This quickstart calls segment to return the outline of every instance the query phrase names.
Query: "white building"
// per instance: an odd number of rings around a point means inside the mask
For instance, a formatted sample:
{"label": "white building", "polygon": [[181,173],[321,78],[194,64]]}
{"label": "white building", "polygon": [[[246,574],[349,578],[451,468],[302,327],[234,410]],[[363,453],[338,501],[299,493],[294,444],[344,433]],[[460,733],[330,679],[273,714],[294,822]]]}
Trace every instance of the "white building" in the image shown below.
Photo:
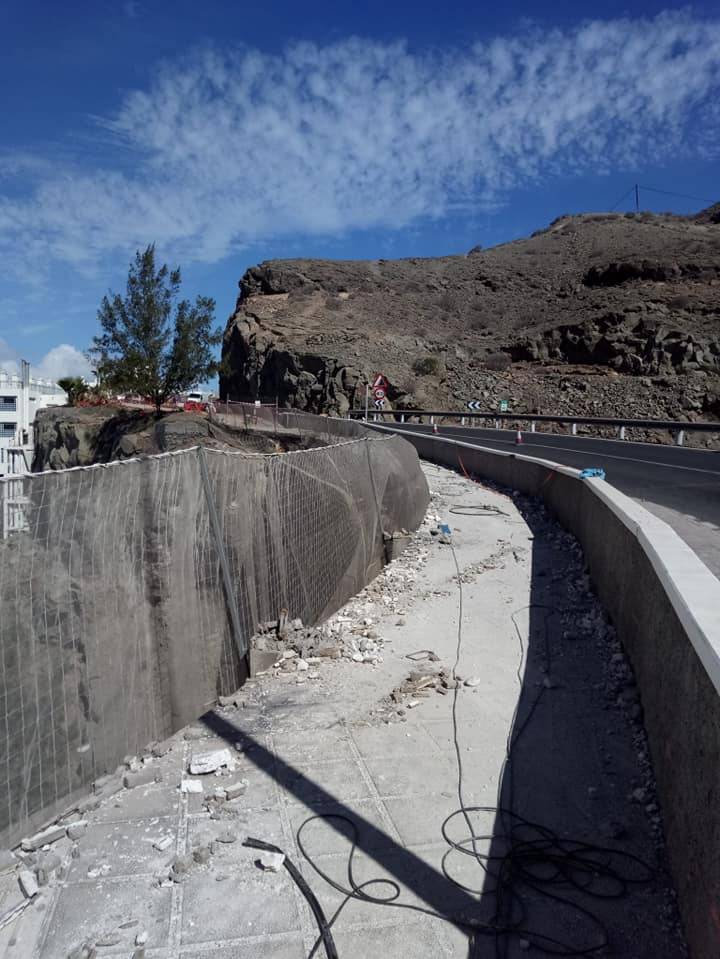
{"label": "white building", "polygon": [[34,438],[33,425],[37,411],[49,406],[63,405],[68,401],[65,393],[54,381],[30,377],[30,365],[22,360],[20,376],[0,370],[0,476],[29,472],[32,463]]}

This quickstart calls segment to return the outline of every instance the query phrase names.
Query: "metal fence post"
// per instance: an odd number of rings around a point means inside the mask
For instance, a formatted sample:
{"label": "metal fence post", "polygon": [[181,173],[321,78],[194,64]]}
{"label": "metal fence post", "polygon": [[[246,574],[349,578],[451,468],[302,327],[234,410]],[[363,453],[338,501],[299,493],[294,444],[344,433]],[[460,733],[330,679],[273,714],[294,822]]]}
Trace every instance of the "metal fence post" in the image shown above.
{"label": "metal fence post", "polygon": [[203,447],[199,446],[197,450],[201,477],[207,503],[211,529],[218,554],[233,636],[238,654],[241,660],[247,655],[247,644],[243,637],[242,633],[236,596],[231,576],[230,569],[222,537],[222,528],[213,495]]}

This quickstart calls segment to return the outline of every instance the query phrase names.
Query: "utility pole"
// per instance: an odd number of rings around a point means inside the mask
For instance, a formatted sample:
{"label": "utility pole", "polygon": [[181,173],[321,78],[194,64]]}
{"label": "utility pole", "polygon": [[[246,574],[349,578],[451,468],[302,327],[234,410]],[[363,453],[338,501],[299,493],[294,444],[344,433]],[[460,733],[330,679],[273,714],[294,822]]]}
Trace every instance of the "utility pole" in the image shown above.
{"label": "utility pole", "polygon": [[639,188],[638,184],[635,184],[635,196],[636,208],[636,212],[639,212]]}

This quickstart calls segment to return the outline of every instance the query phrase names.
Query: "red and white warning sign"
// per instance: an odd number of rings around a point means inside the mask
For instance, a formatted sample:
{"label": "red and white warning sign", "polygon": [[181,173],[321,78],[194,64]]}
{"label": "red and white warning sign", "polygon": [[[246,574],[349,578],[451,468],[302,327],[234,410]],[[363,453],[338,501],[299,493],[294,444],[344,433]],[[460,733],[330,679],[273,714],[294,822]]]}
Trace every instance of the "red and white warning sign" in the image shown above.
{"label": "red and white warning sign", "polygon": [[385,377],[382,373],[377,373],[373,381],[372,388],[373,396],[376,402],[376,405],[382,404],[387,394],[388,383]]}

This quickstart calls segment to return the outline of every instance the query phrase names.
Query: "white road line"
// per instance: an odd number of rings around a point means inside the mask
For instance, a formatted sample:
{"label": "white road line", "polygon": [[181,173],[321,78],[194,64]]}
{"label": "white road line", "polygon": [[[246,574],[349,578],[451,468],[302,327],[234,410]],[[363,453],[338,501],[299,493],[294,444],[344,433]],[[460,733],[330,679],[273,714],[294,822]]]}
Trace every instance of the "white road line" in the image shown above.
{"label": "white road line", "polygon": [[[547,449],[568,452],[578,455],[591,456],[596,455],[601,458],[610,458],[626,462],[648,465],[670,469],[688,471],[720,477],[720,471],[709,470],[700,468],[675,465],[658,461],[640,459],[601,452],[580,450],[561,446],[535,443],[523,445],[523,449],[518,451],[525,455],[532,456],[531,450],[538,449]],[[489,442],[500,443],[506,445],[517,445],[511,440],[490,439],[485,437],[478,437],[477,444],[482,446],[482,438]],[[463,437],[463,441],[473,443],[472,439]]]}

